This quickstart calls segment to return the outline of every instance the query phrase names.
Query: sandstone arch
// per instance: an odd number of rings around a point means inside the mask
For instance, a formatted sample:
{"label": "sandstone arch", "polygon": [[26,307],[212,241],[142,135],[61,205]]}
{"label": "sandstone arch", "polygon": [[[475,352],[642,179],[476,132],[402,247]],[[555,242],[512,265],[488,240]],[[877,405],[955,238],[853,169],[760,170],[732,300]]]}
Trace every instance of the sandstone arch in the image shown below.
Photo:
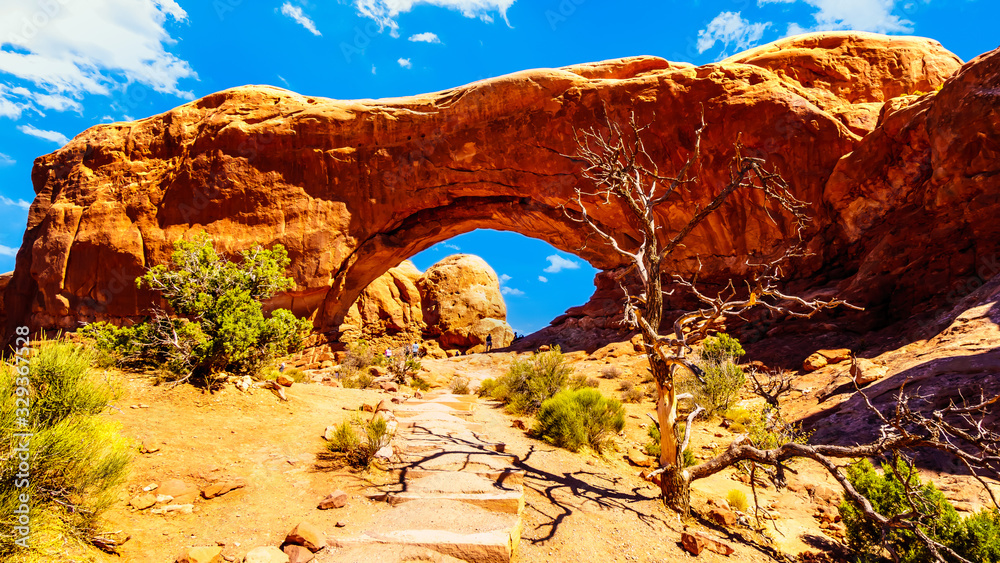
{"label": "sandstone arch", "polygon": [[[85,320],[134,318],[151,297],[126,284],[148,265],[168,259],[171,241],[203,228],[226,250],[279,242],[288,247],[298,288],[277,301],[314,317],[317,330],[331,331],[366,284],[401,260],[430,245],[476,227],[509,230],[541,239],[607,270],[619,265],[610,255],[584,243],[581,231],[563,219],[559,209],[576,179],[576,163],[560,155],[574,152],[574,129],[601,125],[607,113],[614,119],[634,111],[640,121],[652,123],[653,155],[668,169],[680,162],[690,145],[694,122],[703,107],[707,124],[701,182],[686,203],[702,200],[723,180],[736,136],[780,170],[801,198],[815,203],[814,258],[798,265],[792,276],[808,280],[838,253],[839,232],[826,227],[843,209],[830,206],[825,193],[826,181],[843,155],[851,153],[874,127],[883,102],[897,95],[936,89],[962,62],[932,40],[830,32],[787,39],[702,68],[646,56],[550,70],[526,71],[441,92],[407,98],[343,101],[303,96],[277,88],[248,86],[216,93],[154,117],[90,128],[57,152],[38,158],[32,176],[36,192],[15,274],[5,293],[7,329],[25,322],[36,328],[72,328]],[[717,276],[739,271],[746,249],[777,243],[784,226],[773,227],[746,211],[755,201],[740,201],[698,233],[687,251],[707,256],[706,269]],[[612,209],[605,209],[597,219],[625,231],[630,229]],[[677,211],[666,207],[661,212],[669,224]],[[683,255],[673,267],[690,267]]]}

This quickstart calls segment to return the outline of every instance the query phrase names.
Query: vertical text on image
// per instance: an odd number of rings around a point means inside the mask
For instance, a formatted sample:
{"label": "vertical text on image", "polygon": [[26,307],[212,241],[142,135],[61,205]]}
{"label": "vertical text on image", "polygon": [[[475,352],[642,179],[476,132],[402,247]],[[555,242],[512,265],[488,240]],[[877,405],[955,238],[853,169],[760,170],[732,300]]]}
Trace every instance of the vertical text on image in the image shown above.
{"label": "vertical text on image", "polygon": [[31,531],[30,514],[30,495],[31,473],[30,441],[32,436],[32,429],[30,421],[30,382],[29,378],[30,346],[29,329],[25,326],[16,328],[15,353],[11,360],[15,375],[13,390],[15,397],[15,425],[17,430],[13,434],[14,439],[12,457],[17,466],[14,486],[18,490],[17,505],[14,511],[17,525],[13,527],[16,544],[24,549],[28,549]]}

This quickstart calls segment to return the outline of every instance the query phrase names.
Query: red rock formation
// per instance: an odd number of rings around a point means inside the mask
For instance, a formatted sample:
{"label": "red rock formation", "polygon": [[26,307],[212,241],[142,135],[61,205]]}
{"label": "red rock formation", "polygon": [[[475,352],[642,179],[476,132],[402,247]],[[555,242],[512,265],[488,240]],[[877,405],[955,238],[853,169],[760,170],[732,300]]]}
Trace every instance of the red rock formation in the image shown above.
{"label": "red rock formation", "polygon": [[440,260],[422,274],[409,260],[389,270],[366,287],[357,301],[351,307],[344,323],[338,329],[344,342],[364,338],[377,341],[388,335],[390,341],[399,344],[428,338],[437,340],[441,349],[464,351],[484,348],[487,334],[492,335],[494,347],[501,348],[509,345],[513,338],[513,330],[506,322],[506,308],[497,275],[482,258],[472,255],[453,255]]}
{"label": "red rock formation", "polygon": [[[399,99],[343,101],[303,96],[273,87],[242,87],[214,94],[151,118],[90,128],[57,152],[38,158],[32,175],[36,193],[14,276],[5,293],[8,334],[13,325],[72,328],[85,320],[135,318],[152,297],[130,283],[147,266],[167,261],[173,240],[206,230],[224,250],[233,251],[258,243],[283,243],[289,250],[298,287],[273,302],[312,317],[321,332],[336,328],[363,289],[388,268],[430,245],[475,228],[510,230],[540,238],[605,270],[620,266],[617,256],[593,244],[584,246],[584,231],[564,218],[560,208],[578,179],[577,164],[561,155],[575,151],[574,132],[634,113],[640,122],[651,124],[647,146],[664,169],[676,168],[686,156],[701,108],[707,121],[699,185],[659,212],[669,226],[684,220],[681,210],[708,199],[728,176],[727,166],[736,137],[783,174],[799,197],[814,204],[813,247],[824,251],[788,272],[802,286],[846,276],[881,249],[841,241],[874,241],[869,230],[907,230],[906,224],[870,223],[864,217],[891,216],[895,196],[866,190],[884,190],[883,184],[852,181],[839,188],[827,182],[842,156],[856,151],[873,122],[866,118],[884,99],[938,87],[960,62],[933,40],[831,32],[791,38],[717,64],[695,67],[644,57],[549,70],[526,71],[432,94]],[[970,142],[993,147],[992,129],[979,140],[947,137],[966,134],[997,97],[963,98],[959,91],[991,80],[992,65],[980,60],[934,98],[961,101],[965,107],[924,102],[930,115],[951,133],[934,136],[938,153],[927,165],[950,177],[983,167],[981,179],[969,179],[963,191],[938,190],[937,206],[954,209],[957,196],[980,197],[992,184],[987,160],[961,167],[949,159],[974,155]],[[680,272],[692,268],[692,255],[703,254],[707,278],[741,273],[748,250],[777,248],[789,225],[774,226],[746,209],[759,203],[755,196],[740,196],[691,237],[686,251],[672,267]],[[594,216],[601,223],[627,229],[615,209],[606,206]],[[860,232],[828,227],[834,222],[859,226]],[[858,206],[859,199],[888,202],[881,207]],[[841,162],[838,175],[848,178],[851,168]]]}

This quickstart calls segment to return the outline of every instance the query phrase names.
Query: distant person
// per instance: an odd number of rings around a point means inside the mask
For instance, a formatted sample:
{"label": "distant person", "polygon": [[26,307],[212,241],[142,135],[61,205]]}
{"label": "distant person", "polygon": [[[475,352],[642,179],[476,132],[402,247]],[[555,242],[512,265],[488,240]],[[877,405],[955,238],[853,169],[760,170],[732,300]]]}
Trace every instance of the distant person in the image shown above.
{"label": "distant person", "polygon": [[282,362],[279,367],[278,371],[280,372],[278,373],[282,373],[285,371],[286,365],[284,362]]}
{"label": "distant person", "polygon": [[392,357],[392,352],[391,348],[387,348],[385,351],[385,358],[387,359],[391,359]]}
{"label": "distant person", "polygon": [[420,346],[419,343],[415,342],[412,345],[412,356],[415,358],[419,357]]}
{"label": "distant person", "polygon": [[492,350],[493,342],[492,335],[488,334],[486,338],[486,352],[490,352]]}

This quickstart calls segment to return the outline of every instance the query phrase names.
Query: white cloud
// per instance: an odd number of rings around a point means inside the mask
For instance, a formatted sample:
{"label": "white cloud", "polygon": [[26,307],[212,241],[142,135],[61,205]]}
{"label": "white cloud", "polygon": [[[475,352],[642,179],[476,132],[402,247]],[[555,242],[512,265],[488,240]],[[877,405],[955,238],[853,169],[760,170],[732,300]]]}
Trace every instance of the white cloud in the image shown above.
{"label": "white cloud", "polygon": [[414,42],[418,42],[435,43],[440,44],[441,42],[439,37],[435,34],[431,32],[426,32],[422,33],[415,34],[409,37],[409,41]]}
{"label": "white cloud", "polygon": [[412,64],[410,60],[410,59],[399,58],[397,62],[403,68],[408,68],[406,69],[412,68]]}
{"label": "white cloud", "polygon": [[66,144],[69,140],[65,135],[56,131],[42,130],[30,125],[20,125],[18,129],[23,133],[59,144],[61,146]]}
{"label": "white cloud", "polygon": [[758,5],[775,2],[788,3],[803,1],[817,10],[813,15],[816,24],[806,27],[792,22],[788,27],[788,36],[810,31],[851,29],[881,33],[908,33],[913,31],[913,22],[893,14],[896,6],[896,0],[758,0]]}
{"label": "white cloud", "polygon": [[554,254],[545,258],[551,264],[542,271],[550,273],[557,273],[563,270],[572,270],[579,269],[580,265],[578,262]]}
{"label": "white cloud", "polygon": [[461,249],[460,247],[454,244],[448,243],[441,243],[435,246],[436,250],[449,249],[455,251],[460,251]]}
{"label": "white cloud", "polygon": [[512,279],[512,277],[506,274],[501,274],[499,277],[500,283],[502,284]]}
{"label": "white cloud", "polygon": [[0,194],[0,204],[4,205],[13,206],[19,207],[26,210],[30,208],[31,203],[22,199],[14,200]]}
{"label": "white cloud", "polygon": [[285,2],[281,8],[281,14],[287,16],[316,36],[320,36],[322,35],[316,27],[314,22],[305,14],[301,7],[294,6],[289,2]]}
{"label": "white cloud", "polygon": [[373,63],[371,71],[373,75],[376,75],[376,67]]}
{"label": "white cloud", "polygon": [[516,0],[353,0],[355,7],[361,16],[373,19],[382,29],[389,28],[392,36],[397,38],[399,25],[396,19],[399,14],[411,11],[414,6],[424,4],[459,11],[467,18],[477,18],[488,23],[494,21],[491,13],[496,12],[509,24],[506,13]]}
{"label": "white cloud", "polygon": [[140,83],[157,91],[189,99],[194,98],[191,92],[181,90],[178,84],[184,78],[198,78],[187,62],[168,52],[165,47],[176,42],[165,28],[168,19],[178,22],[185,22],[188,14],[173,0],[89,0],[83,3],[59,0],[47,2],[3,2],[0,9],[0,73],[19,79],[24,87],[0,92],[0,116],[18,119],[25,108],[80,111],[79,99],[85,94],[108,95],[133,83]]}
{"label": "white cloud", "polygon": [[16,160],[6,154],[0,153],[0,167],[8,166],[16,164]]}
{"label": "white cloud", "polygon": [[502,287],[500,292],[504,295],[520,296],[524,296],[525,292],[515,288],[507,287]]}
{"label": "white cloud", "polygon": [[10,247],[0,244],[0,256],[11,257],[16,257],[17,251],[18,253],[19,248],[14,248]]}
{"label": "white cloud", "polygon": [[764,32],[771,24],[770,22],[762,23],[753,23],[741,17],[741,12],[722,12],[713,19],[705,29],[698,31],[697,49],[699,53],[703,53],[714,46],[718,42],[722,43],[727,50],[733,44],[739,51],[752,46],[762,38]]}
{"label": "white cloud", "polygon": [[543,283],[546,283],[550,280],[544,276],[540,276],[542,275],[538,276],[538,280]]}

